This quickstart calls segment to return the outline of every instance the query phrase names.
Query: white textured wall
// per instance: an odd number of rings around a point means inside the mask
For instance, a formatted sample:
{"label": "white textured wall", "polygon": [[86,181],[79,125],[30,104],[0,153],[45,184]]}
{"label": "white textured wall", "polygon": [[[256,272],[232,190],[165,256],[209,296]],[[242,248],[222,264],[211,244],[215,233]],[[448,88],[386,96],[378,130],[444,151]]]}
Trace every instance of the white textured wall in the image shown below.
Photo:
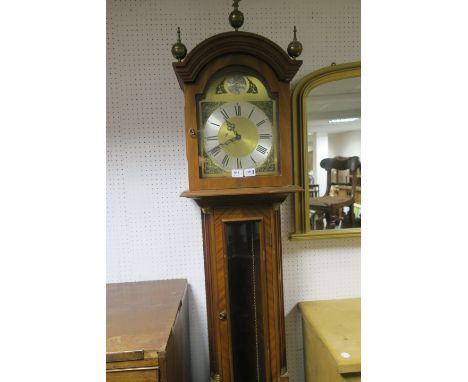
{"label": "white textured wall", "polygon": [[330,157],[341,156],[347,157],[350,156],[357,156],[361,157],[361,131],[349,131],[341,133],[333,134],[329,134],[328,148]]}
{"label": "white textured wall", "polygon": [[[190,318],[192,363],[194,382],[208,381],[208,357],[203,260],[200,213],[194,202],[178,196],[188,185],[183,132],[183,97],[172,69],[170,49],[176,38],[176,26],[181,25],[183,41],[189,50],[204,39],[214,34],[230,30],[227,20],[233,2],[229,0],[107,0],[107,7],[107,215],[107,282],[116,282],[185,277],[190,283]],[[297,24],[299,38],[304,46],[303,65],[293,83],[306,74],[332,62],[341,63],[360,60],[360,2],[356,0],[246,0],[239,3],[246,19],[243,30],[262,34],[285,48],[292,38],[292,27]],[[291,382],[303,382],[301,325],[295,306],[297,301],[360,296],[360,243],[358,239],[309,242],[289,242],[286,234],[293,229],[292,204],[289,198],[282,207],[283,233],[283,261],[288,362]]]}

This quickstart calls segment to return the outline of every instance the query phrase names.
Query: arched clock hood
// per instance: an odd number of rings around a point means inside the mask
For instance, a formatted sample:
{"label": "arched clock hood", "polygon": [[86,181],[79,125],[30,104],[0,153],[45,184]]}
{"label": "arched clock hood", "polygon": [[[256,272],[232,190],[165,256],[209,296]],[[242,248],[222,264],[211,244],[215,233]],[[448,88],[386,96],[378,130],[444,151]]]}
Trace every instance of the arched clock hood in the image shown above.
{"label": "arched clock hood", "polygon": [[297,60],[291,59],[288,55],[279,45],[268,39],[260,35],[248,32],[233,31],[217,34],[205,40],[192,49],[182,62],[174,62],[173,67],[179,82],[181,89],[184,89],[184,85],[196,81],[199,74],[205,66],[220,57],[233,54],[245,54],[253,56],[263,61],[272,67],[279,80],[289,82],[297,72],[302,64],[302,60]]}

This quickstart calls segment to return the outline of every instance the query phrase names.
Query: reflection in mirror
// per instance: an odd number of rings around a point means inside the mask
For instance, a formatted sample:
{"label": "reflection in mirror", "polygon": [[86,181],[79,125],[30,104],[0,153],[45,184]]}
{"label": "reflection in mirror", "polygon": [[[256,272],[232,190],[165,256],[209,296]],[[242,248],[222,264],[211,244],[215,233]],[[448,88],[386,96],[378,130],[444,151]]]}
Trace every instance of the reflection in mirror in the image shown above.
{"label": "reflection in mirror", "polygon": [[329,82],[312,89],[307,98],[307,109],[308,113],[307,130],[308,154],[307,172],[309,180],[309,217],[311,230],[356,228],[361,226],[361,170],[360,166],[361,146],[361,94],[360,77],[355,77]]}
{"label": "reflection in mirror", "polygon": [[307,171],[309,179],[309,217],[311,230],[356,228],[361,226],[361,171],[360,167],[361,143],[360,124],[361,120],[360,99],[360,76],[326,83],[313,89],[307,99],[308,120],[307,125],[308,156]]}

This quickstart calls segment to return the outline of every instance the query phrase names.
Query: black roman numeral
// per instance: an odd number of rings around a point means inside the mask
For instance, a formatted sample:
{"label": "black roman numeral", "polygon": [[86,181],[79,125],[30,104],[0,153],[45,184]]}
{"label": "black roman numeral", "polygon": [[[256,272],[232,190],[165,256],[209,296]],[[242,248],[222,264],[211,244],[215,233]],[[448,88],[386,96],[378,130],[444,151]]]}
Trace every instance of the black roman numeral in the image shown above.
{"label": "black roman numeral", "polygon": [[229,116],[225,110],[226,109],[221,109],[221,111],[220,111],[222,115],[225,119],[226,120],[230,119],[229,118]]}
{"label": "black roman numeral", "polygon": [[264,147],[260,145],[258,145],[256,149],[256,151],[257,151],[264,155],[267,151],[267,148]]}
{"label": "black roman numeral", "polygon": [[272,134],[266,133],[262,133],[260,134],[259,135],[259,139],[268,139],[272,138]]}
{"label": "black roman numeral", "polygon": [[254,164],[257,165],[257,163],[251,155],[250,157],[251,159]]}
{"label": "black roman numeral", "polygon": [[250,119],[252,115],[255,110],[255,106],[254,109],[253,107],[248,117],[248,119]]}
{"label": "black roman numeral", "polygon": [[216,146],[208,152],[212,155],[215,156],[217,156],[221,150],[221,147],[218,145]]}
{"label": "black roman numeral", "polygon": [[241,114],[241,106],[239,105],[235,105],[234,108],[235,108],[235,112],[236,116],[240,116]]}
{"label": "black roman numeral", "polygon": [[216,136],[209,136],[205,138],[207,141],[219,140],[217,139],[219,138],[215,135]]}
{"label": "black roman numeral", "polygon": [[242,168],[242,164],[241,159],[237,158],[237,168]]}
{"label": "black roman numeral", "polygon": [[228,163],[229,163],[230,157],[227,155],[226,154],[222,161],[222,165],[225,167],[227,167]]}
{"label": "black roman numeral", "polygon": [[258,127],[265,123],[266,121],[267,120],[263,120],[259,122],[255,125]]}
{"label": "black roman numeral", "polygon": [[210,121],[210,124],[220,127],[220,125]]}

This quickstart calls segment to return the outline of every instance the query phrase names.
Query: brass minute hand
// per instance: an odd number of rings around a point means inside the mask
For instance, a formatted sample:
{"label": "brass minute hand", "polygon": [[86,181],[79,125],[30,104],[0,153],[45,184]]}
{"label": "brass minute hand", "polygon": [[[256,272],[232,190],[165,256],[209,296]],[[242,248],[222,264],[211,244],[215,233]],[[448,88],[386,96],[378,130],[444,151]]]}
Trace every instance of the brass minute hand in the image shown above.
{"label": "brass minute hand", "polygon": [[226,146],[236,141],[241,139],[241,135],[236,132],[234,133],[237,134],[233,137],[229,139],[223,143],[219,144],[219,146],[226,145]]}

